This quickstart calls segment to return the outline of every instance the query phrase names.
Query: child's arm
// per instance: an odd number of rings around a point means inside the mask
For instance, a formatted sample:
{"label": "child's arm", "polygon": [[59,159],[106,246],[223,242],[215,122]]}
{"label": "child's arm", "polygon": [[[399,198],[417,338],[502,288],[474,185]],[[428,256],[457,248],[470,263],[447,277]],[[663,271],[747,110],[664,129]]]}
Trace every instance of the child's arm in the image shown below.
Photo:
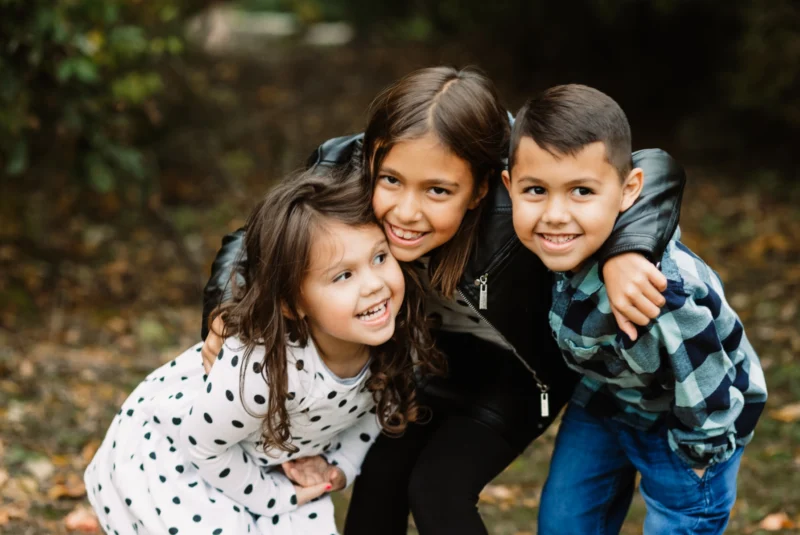
{"label": "child's arm", "polygon": [[380,433],[381,429],[376,416],[372,412],[368,412],[359,419],[355,425],[342,431],[334,441],[331,449],[322,455],[333,465],[339,467],[343,471],[346,478],[345,487],[351,485],[359,473],[364,459],[370,447]]}
{"label": "child's arm", "polygon": [[678,224],[682,194],[685,183],[685,173],[679,164],[665,152],[657,149],[648,149],[633,153],[633,165],[644,170],[645,179],[643,190],[634,205],[619,216],[613,231],[599,252],[600,272],[604,278],[613,312],[621,330],[635,341],[637,334],[633,324],[644,326],[658,315],[659,309],[663,304],[660,294],[665,288],[667,281],[653,264],[659,261]]}
{"label": "child's arm", "polygon": [[667,153],[658,149],[645,149],[632,154],[633,166],[643,169],[645,178],[643,189],[635,203],[627,210],[619,215],[612,232],[599,252],[601,268],[608,259],[619,254],[635,252],[643,255],[654,263],[660,260],[678,225],[683,191],[686,179],[684,169]]}
{"label": "child's arm", "polygon": [[692,468],[699,469],[727,460],[735,450],[737,437],[745,438],[751,433],[763,408],[766,392],[763,375],[752,347],[746,337],[739,319],[715,289],[701,283],[693,287],[681,288],[671,281],[664,297],[667,302],[661,315],[635,345],[624,351],[630,360],[641,366],[643,373],[655,372],[666,357],[674,375],[675,385],[675,399],[673,409],[667,418],[668,438],[671,449]]}
{"label": "child's arm", "polygon": [[[256,514],[271,516],[296,509],[298,502],[295,487],[288,478],[279,471],[266,468],[246,453],[239,443],[261,429],[262,421],[257,415],[264,413],[266,405],[259,405],[253,401],[256,394],[268,400],[267,387],[260,375],[253,372],[250,365],[245,370],[245,398],[248,407],[256,416],[250,415],[243,405],[240,396],[240,375],[244,359],[244,348],[235,347],[239,343],[229,338],[224,345],[219,360],[208,376],[205,389],[195,401],[189,415],[184,422],[165,422],[160,425],[180,425],[180,443],[188,459],[198,470],[204,480]],[[251,359],[261,359],[263,353],[256,348]]]}

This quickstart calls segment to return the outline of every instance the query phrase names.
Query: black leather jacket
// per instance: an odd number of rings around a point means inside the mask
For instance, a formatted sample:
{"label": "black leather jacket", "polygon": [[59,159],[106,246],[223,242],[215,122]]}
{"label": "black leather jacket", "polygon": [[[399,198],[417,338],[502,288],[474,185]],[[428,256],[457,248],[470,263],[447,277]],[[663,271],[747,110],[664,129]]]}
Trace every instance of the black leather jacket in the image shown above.
{"label": "black leather jacket", "polygon": [[[510,198],[501,180],[492,183],[483,212],[477,244],[457,289],[477,313],[491,324],[515,349],[515,355],[533,377],[540,391],[546,392],[561,386],[561,396],[574,385],[575,376],[567,371],[549,328],[548,314],[551,301],[552,275],[538,258],[521,244],[514,233]],[[665,152],[657,149],[646,149],[633,154],[634,166],[644,169],[645,181],[643,191],[634,205],[620,216],[609,239],[599,253],[601,261],[624,252],[638,252],[653,260],[660,258],[678,223],[685,175],[680,165]],[[207,334],[207,319],[211,310],[230,293],[226,292],[236,258],[241,248],[244,231],[241,229],[224,237],[222,247],[213,264],[211,277],[204,290],[203,339]],[[363,134],[331,139],[322,144],[309,158],[307,165],[342,165],[359,158]],[[480,306],[481,292],[485,293],[485,307]]]}

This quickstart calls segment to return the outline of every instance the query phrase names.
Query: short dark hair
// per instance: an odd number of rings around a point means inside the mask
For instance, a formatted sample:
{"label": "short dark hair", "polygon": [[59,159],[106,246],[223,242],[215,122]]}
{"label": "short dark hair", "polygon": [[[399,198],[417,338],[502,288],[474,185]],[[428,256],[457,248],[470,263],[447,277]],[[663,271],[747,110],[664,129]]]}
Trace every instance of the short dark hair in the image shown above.
{"label": "short dark hair", "polygon": [[513,167],[522,137],[530,137],[543,149],[556,157],[566,155],[574,156],[586,146],[597,141],[604,142],[607,161],[616,169],[621,179],[625,178],[632,169],[631,148],[631,130],[626,116],[617,102],[599,90],[579,84],[567,84],[553,87],[527,101],[516,117],[511,137],[509,172]]}

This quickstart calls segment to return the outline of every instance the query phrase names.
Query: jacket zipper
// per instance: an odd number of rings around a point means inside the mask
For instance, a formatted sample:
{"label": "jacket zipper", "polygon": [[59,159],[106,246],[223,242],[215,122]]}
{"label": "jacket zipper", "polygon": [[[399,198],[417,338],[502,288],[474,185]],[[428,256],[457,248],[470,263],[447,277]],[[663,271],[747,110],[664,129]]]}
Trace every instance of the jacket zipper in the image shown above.
{"label": "jacket zipper", "polygon": [[[504,335],[487,320],[473,305],[470,301],[460,289],[457,289],[460,295],[468,305],[489,327],[493,329],[504,343],[511,348],[514,355],[531,374],[540,392],[540,406],[541,416],[545,418],[549,417],[549,386],[540,380],[536,372],[519,354],[514,346],[506,339]],[[481,291],[480,302],[483,306],[480,309],[486,309],[486,301],[488,301],[488,272],[476,279],[476,284],[481,284]]]}

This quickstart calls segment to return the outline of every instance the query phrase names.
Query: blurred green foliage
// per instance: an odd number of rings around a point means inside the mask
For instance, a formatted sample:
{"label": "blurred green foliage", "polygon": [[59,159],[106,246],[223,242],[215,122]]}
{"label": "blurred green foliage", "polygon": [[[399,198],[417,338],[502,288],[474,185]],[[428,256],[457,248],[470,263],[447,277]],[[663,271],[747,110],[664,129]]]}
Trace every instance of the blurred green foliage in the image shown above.
{"label": "blurred green foliage", "polygon": [[[367,0],[235,0],[229,4],[251,11],[291,12],[303,26],[322,21],[347,20],[355,26],[361,47],[365,41],[395,44],[405,41],[456,43],[482,50],[483,57],[497,57],[502,69],[511,69],[522,88],[540,83],[540,73],[572,73],[587,83],[605,83],[621,73],[635,73],[638,83],[629,88],[646,106],[649,101],[668,103],[672,114],[702,114],[713,108],[720,118],[737,111],[793,129],[800,125],[800,4],[795,0],[578,0],[574,2],[455,0],[398,0],[390,3]],[[98,191],[110,191],[127,176],[144,181],[153,174],[156,159],[145,150],[149,135],[164,117],[165,68],[184,51],[183,27],[189,16],[207,7],[212,0],[0,0],[0,167],[2,174],[21,175],[34,164],[44,163],[65,169]],[[495,65],[484,65],[490,73]]]}
{"label": "blurred green foliage", "polygon": [[191,4],[196,11],[203,3],[186,0],[162,0],[158,2],[139,0],[0,0],[0,79],[0,152],[4,157],[4,173],[17,176],[44,155],[55,156],[56,165],[69,165],[96,190],[108,191],[114,188],[119,176],[128,176],[142,180],[148,176],[148,166],[136,142],[143,128],[158,121],[154,98],[164,87],[159,70],[165,61],[183,51],[182,24]]}

